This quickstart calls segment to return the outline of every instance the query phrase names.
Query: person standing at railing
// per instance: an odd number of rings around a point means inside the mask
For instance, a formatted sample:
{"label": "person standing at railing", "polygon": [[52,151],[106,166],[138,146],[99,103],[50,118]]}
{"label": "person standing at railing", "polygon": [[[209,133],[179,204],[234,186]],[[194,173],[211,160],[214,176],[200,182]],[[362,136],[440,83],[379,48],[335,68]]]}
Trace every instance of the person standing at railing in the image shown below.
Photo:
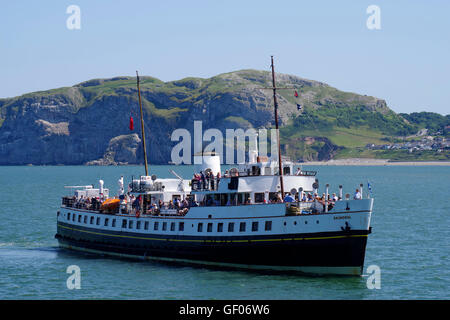
{"label": "person standing at railing", "polygon": [[214,190],[214,176],[212,172],[208,171],[207,174],[206,179],[207,177],[207,187],[208,185],[207,189],[212,190]]}
{"label": "person standing at railing", "polygon": [[219,171],[216,176],[216,187],[217,191],[219,187],[220,178],[221,180],[221,175],[220,171]]}
{"label": "person standing at railing", "polygon": [[307,194],[305,193],[303,193],[303,196],[301,200],[302,202],[306,202],[307,200]]}
{"label": "person standing at railing", "polygon": [[284,199],[284,202],[295,202],[295,199],[293,198],[291,194],[287,194]]}
{"label": "person standing at railing", "polygon": [[202,183],[202,187],[200,188],[205,189],[206,185],[206,178],[204,173],[202,172],[204,171],[200,171],[200,178]]}

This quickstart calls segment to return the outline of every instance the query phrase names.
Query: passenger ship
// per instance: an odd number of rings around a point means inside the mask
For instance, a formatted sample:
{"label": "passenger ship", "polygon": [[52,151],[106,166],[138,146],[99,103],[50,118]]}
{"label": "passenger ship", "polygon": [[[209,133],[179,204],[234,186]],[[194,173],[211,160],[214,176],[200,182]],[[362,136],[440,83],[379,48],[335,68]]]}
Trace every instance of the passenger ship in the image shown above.
{"label": "passenger ship", "polygon": [[[257,150],[253,150],[247,163],[231,169],[226,175],[222,173],[219,155],[212,153],[195,155],[202,158],[201,164],[195,167],[195,173],[210,173],[212,178],[196,180],[183,179],[174,172],[176,179],[163,179],[147,174],[131,181],[128,193],[124,192],[122,178],[119,197],[109,197],[109,190],[104,188],[101,179],[99,189],[92,186],[74,186],[74,195],[63,198],[61,207],[57,213],[57,232],[55,236],[61,247],[74,250],[123,257],[167,261],[218,267],[272,271],[286,273],[298,272],[303,273],[345,275],[362,275],[367,239],[372,230],[370,225],[373,202],[371,198],[350,199],[349,194],[344,195],[340,185],[338,201],[328,200],[329,186],[325,185],[325,196],[320,201],[317,195],[312,201],[303,201],[307,193],[316,194],[319,187],[316,172],[299,170],[294,174],[294,164],[286,159],[271,160],[258,156]],[[223,174],[219,179],[217,173]]]}

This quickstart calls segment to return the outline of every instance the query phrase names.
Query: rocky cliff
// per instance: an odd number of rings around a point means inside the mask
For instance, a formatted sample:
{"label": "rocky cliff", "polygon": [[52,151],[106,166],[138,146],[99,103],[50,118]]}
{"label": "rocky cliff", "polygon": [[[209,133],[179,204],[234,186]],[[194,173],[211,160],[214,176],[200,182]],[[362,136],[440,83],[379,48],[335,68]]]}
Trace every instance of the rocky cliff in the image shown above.
{"label": "rocky cliff", "polygon": [[[63,164],[135,164],[143,162],[136,83],[136,79],[132,77],[118,77],[110,79],[95,79],[69,87],[27,94],[9,99],[0,99],[0,165],[34,164],[38,165]],[[165,164],[170,161],[171,149],[176,143],[169,140],[174,129],[183,128],[193,131],[194,120],[203,120],[203,129],[216,128],[223,132],[227,129],[273,127],[273,112],[272,91],[262,88],[271,86],[271,75],[267,71],[243,70],[219,75],[208,79],[190,78],[165,83],[152,77],[141,77],[141,84],[148,155],[149,162],[156,164]],[[280,90],[279,107],[282,126],[292,125],[302,112],[297,110],[297,103],[301,104],[304,110],[316,110],[326,108],[344,108],[357,106],[382,117],[396,116],[381,99],[339,91],[323,83],[283,74],[277,74],[277,86],[297,87],[301,97],[295,98],[292,90]],[[330,159],[338,147],[325,138],[315,139],[321,143],[309,159]],[[135,131],[129,131],[129,116],[135,119]],[[289,145],[290,150],[297,147]]]}

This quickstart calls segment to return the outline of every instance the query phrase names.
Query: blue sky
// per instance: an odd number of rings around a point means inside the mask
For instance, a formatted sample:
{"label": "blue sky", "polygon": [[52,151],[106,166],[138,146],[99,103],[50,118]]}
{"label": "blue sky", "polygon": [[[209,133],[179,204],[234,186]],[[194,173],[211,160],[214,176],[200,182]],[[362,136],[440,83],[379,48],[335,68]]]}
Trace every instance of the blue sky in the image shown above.
{"label": "blue sky", "polygon": [[[344,0],[338,1],[244,1],[205,1],[160,1],[52,0],[30,1],[18,0],[3,2],[0,7],[0,98],[16,96],[24,93],[73,85],[94,78],[106,78],[121,75],[135,75],[135,71],[167,81],[175,80],[190,76],[209,77],[222,73],[243,69],[269,70],[271,54],[275,56],[276,71],[324,82],[341,90],[383,98],[395,112],[433,111],[448,115],[450,107],[450,1],[443,0],[419,1]],[[370,30],[365,26],[369,15],[365,12],[369,5],[378,5],[381,11],[381,30]],[[69,5],[78,5],[81,10],[81,30],[69,30],[65,24],[70,15],[65,12]]]}

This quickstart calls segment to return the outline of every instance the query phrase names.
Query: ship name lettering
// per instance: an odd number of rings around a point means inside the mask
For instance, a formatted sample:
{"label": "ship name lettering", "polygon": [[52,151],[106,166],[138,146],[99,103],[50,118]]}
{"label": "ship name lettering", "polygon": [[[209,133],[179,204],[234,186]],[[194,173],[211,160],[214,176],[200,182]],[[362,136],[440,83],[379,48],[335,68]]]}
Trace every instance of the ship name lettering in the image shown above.
{"label": "ship name lettering", "polygon": [[334,218],[335,220],[340,219],[351,219],[351,217],[349,216],[335,216]]}

